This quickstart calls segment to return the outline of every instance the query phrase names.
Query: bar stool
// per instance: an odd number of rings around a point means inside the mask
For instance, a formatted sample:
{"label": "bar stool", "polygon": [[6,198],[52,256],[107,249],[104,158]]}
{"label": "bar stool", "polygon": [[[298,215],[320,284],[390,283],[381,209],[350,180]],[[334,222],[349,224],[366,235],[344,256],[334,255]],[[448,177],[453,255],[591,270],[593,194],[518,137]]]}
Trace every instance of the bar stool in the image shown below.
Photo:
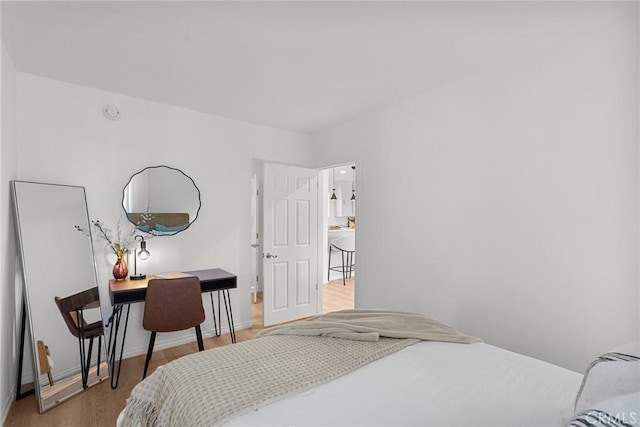
{"label": "bar stool", "polygon": [[[351,277],[355,269],[354,257],[355,253],[355,235],[347,235],[333,241],[330,246],[329,255],[329,274],[331,270],[336,271],[341,271],[343,275],[343,286],[346,285],[346,278]],[[342,266],[331,267],[331,253],[334,249],[341,252]]]}
{"label": "bar stool", "polygon": [[330,242],[329,243],[328,264],[327,282],[331,280],[331,271],[342,271],[342,267],[331,267],[331,261],[332,253],[338,249],[335,249],[333,245],[333,241],[332,241]]}

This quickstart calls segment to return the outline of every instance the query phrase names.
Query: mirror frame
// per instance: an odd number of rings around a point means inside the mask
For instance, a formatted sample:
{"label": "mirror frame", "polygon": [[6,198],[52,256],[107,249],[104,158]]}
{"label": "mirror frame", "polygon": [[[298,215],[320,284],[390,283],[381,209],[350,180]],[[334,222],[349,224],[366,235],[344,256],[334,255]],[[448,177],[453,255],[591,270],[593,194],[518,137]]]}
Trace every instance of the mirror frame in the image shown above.
{"label": "mirror frame", "polygon": [[[16,400],[28,395],[31,391],[21,392],[24,357],[25,339],[28,333],[30,337],[30,347],[32,355],[33,379],[33,389],[41,413],[52,408],[84,391],[82,387],[78,389],[70,388],[70,392],[48,403],[43,398],[39,376],[40,368],[38,358],[38,352],[34,330],[32,309],[27,268],[25,261],[25,251],[22,227],[24,226],[20,221],[20,210],[17,185],[22,184],[69,188],[82,191],[85,211],[90,252],[96,289],[99,289],[99,281],[93,239],[91,234],[90,221],[85,187],[81,186],[17,180],[12,180],[10,184],[11,188],[11,195],[12,211],[14,219],[14,227],[22,281],[22,307],[21,320],[16,319],[16,324],[20,323],[19,363],[16,396]],[[103,363],[108,363],[107,356],[107,342],[106,333],[102,343],[96,351],[102,351],[105,358]],[[102,377],[96,382],[88,383],[87,388],[97,384],[108,378],[110,370],[107,365],[106,376]],[[105,320],[102,315],[102,309],[99,307],[100,313],[99,317],[105,331],[107,330]],[[62,382],[69,377],[58,379]],[[61,316],[60,321],[64,321]]]}
{"label": "mirror frame", "polygon": [[[180,169],[164,165],[158,165],[156,166],[152,166],[146,167],[139,171],[131,175],[125,186],[123,187],[122,196],[122,208],[128,221],[135,227],[137,231],[146,233],[155,236],[172,236],[186,230],[195,222],[199,215],[200,210],[202,206],[201,193],[194,180],[188,175]],[[132,221],[129,217],[129,213],[125,207],[126,191],[127,188],[135,177],[150,169],[159,169],[162,168],[168,169],[180,173],[191,182],[197,193],[197,198],[198,206],[195,215],[183,229],[174,232],[158,233],[153,230],[145,231],[147,230],[140,229],[140,225]]]}

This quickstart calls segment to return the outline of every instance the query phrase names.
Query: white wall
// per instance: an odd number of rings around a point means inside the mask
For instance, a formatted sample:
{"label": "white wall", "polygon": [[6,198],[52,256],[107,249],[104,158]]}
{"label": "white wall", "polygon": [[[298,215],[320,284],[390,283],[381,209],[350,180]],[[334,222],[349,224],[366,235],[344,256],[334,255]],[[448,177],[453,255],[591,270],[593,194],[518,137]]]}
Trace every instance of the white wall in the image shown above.
{"label": "white wall", "polygon": [[490,343],[581,371],[595,356],[625,342],[639,339],[639,209],[638,4],[630,3],[627,18],[584,34],[542,43],[539,51],[526,52],[514,65],[507,59],[493,68],[353,120],[316,135],[318,167],[355,159],[358,166],[358,274],[356,284],[356,306],[409,310],[439,318]]}
{"label": "white wall", "polygon": [[20,307],[22,296],[20,289],[15,287],[16,257],[16,251],[12,209],[10,198],[10,180],[15,179],[17,167],[16,120],[16,72],[11,59],[2,47],[0,65],[0,95],[1,101],[0,126],[1,130],[0,153],[0,293],[0,361],[0,424],[3,424],[14,396],[17,368],[17,351],[16,346],[17,332],[16,307]]}
{"label": "white wall", "polygon": [[[250,326],[250,288],[252,275],[250,269],[250,181],[258,159],[303,164],[310,163],[309,140],[306,136],[226,119],[18,72],[18,179],[86,186],[90,219],[99,219],[114,228],[122,212],[122,191],[132,174],[146,167],[163,164],[180,169],[192,178],[201,191],[202,207],[195,223],[185,232],[169,237],[154,237],[148,240],[149,259],[138,264],[140,272],[153,273],[219,267],[238,275],[238,291],[232,291],[233,308],[236,326],[241,328]],[[148,333],[141,328],[141,304],[132,307],[125,355],[146,353]],[[98,241],[96,247],[101,295],[108,302],[108,282],[115,257],[104,252],[102,243]],[[157,349],[181,342],[195,340],[192,330],[180,333],[160,334],[156,344]],[[114,104],[121,110],[121,120],[112,121],[105,118],[101,109],[108,104]],[[202,332],[210,335],[213,325],[209,306],[205,305],[208,317]]]}

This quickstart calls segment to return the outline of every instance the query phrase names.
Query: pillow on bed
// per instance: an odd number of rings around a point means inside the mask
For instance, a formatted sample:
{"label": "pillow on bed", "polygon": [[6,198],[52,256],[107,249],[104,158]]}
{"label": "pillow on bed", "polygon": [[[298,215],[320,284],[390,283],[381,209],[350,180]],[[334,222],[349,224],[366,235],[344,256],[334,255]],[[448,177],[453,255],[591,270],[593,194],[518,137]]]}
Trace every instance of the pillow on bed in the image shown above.
{"label": "pillow on bed", "polygon": [[589,409],[581,412],[570,421],[569,426],[574,427],[617,427],[640,426],[640,392],[636,392],[621,395],[605,400],[594,405]]}
{"label": "pillow on bed", "polygon": [[[640,366],[640,343],[633,343],[603,355],[590,364],[585,374],[575,402],[576,421],[581,416],[583,422],[591,421],[595,425],[606,424],[607,418],[601,420],[593,415],[600,414],[601,419],[605,414],[615,426],[616,408],[619,408],[620,421],[629,425],[635,425],[636,422],[640,423]],[[633,423],[629,423],[630,418],[634,418]],[[590,425],[588,424],[575,424],[569,425]]]}

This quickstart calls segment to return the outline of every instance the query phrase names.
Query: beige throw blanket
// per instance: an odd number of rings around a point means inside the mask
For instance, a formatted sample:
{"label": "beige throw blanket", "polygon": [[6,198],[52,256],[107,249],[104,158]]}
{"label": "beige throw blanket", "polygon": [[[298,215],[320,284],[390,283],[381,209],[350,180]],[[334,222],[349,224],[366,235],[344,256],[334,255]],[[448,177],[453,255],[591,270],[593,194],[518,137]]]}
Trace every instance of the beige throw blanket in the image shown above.
{"label": "beige throw blanket", "polygon": [[304,322],[278,326],[263,331],[257,336],[287,335],[322,336],[362,341],[377,341],[379,337],[400,338],[414,338],[422,340],[464,343],[471,343],[480,341],[479,339],[461,334],[457,329],[436,320],[417,314],[390,311],[357,309],[359,310],[344,310],[313,317]]}
{"label": "beige throw blanket", "polygon": [[[316,336],[293,335],[293,330],[280,327],[265,331],[260,338],[189,355],[163,366],[134,388],[120,420],[123,426],[204,426],[219,425],[249,411],[326,382],[415,343],[420,339],[435,339],[463,343],[477,341],[450,327],[418,315],[377,312],[347,311],[314,318],[309,322],[292,325],[306,335],[317,330]],[[365,334],[369,340],[335,339],[320,335],[363,337],[357,334]],[[312,328],[299,327],[315,322],[327,322]],[[347,322],[339,322],[336,316],[349,318]],[[370,340],[374,333],[381,337],[376,340]],[[384,337],[406,335],[400,339]]]}

